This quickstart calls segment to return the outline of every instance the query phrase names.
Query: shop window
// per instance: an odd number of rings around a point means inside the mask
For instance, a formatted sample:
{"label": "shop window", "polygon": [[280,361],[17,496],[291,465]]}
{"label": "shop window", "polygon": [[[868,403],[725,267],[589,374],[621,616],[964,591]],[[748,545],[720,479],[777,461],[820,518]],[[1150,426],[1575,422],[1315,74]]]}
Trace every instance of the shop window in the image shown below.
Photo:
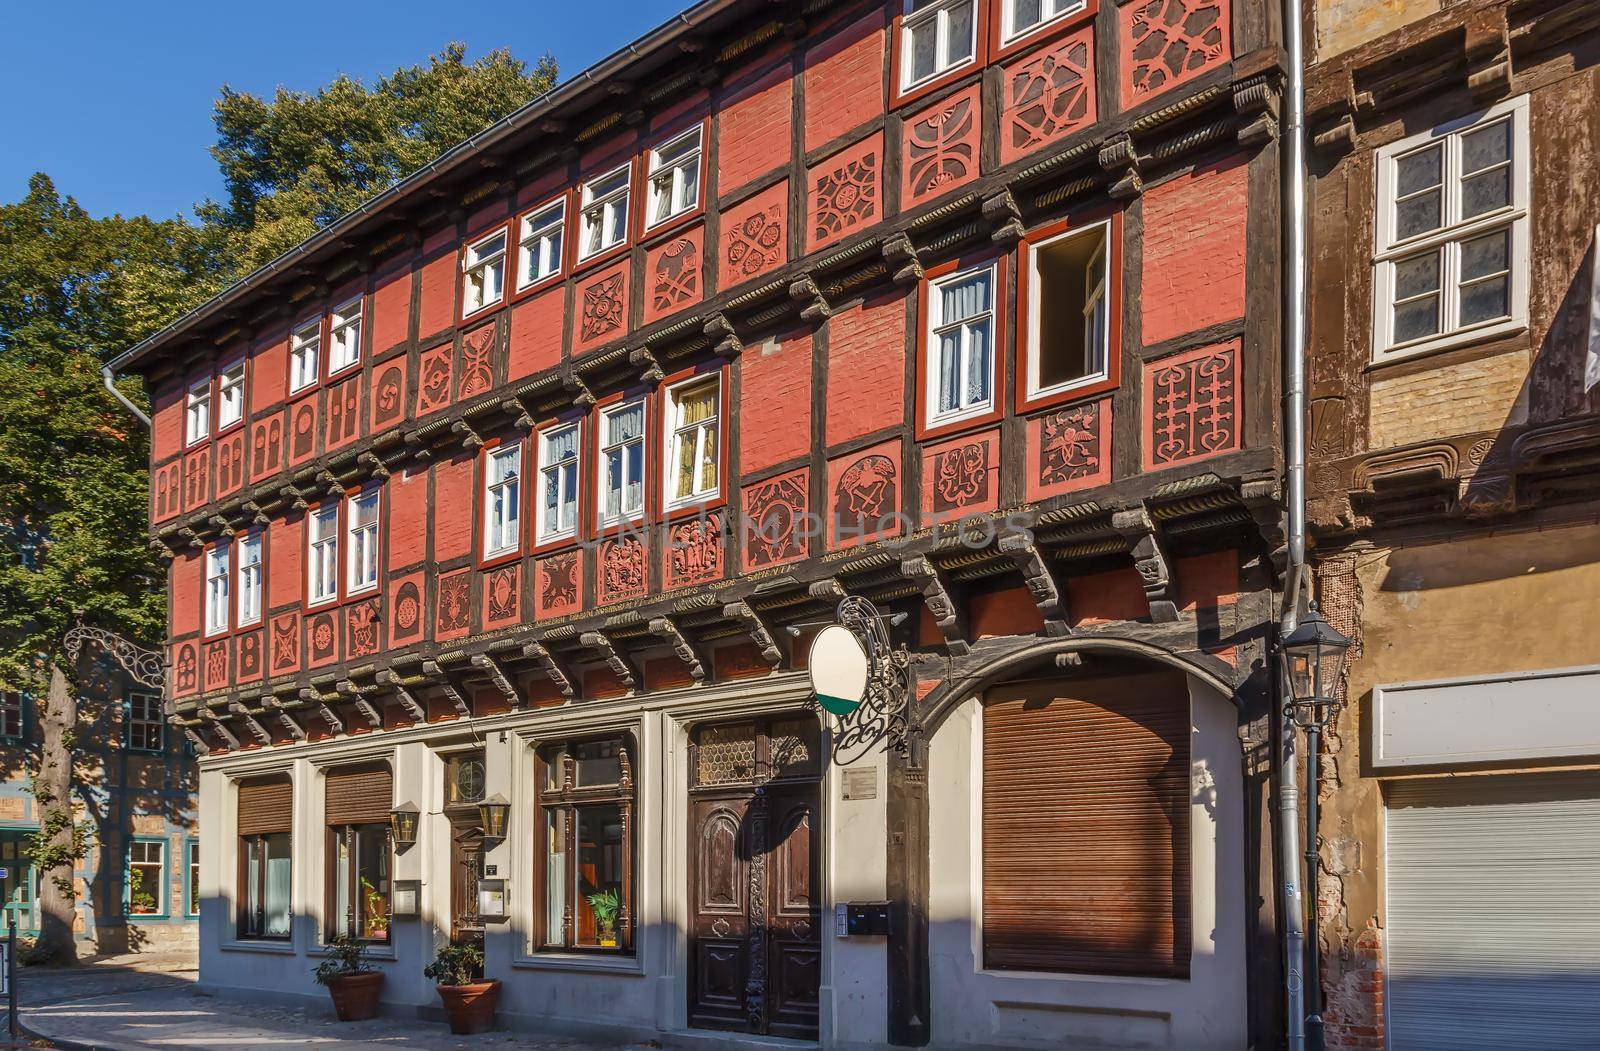
{"label": "shop window", "polygon": [[387,766],[338,769],[327,774],[326,816],[330,882],[327,902],[328,938],[344,934],[367,941],[384,942],[390,941],[392,852],[389,831],[389,812],[392,805],[392,779]]}
{"label": "shop window", "polygon": [[631,952],[633,920],[633,824],[635,805],[633,755],[629,738],[615,737],[547,745],[538,750],[538,769],[542,858],[540,862],[539,943],[543,948],[617,952]]}
{"label": "shop window", "polygon": [[161,840],[135,840],[128,845],[127,898],[126,910],[128,915],[156,917],[166,915],[164,904],[166,877],[166,842]]}
{"label": "shop window", "polygon": [[240,783],[238,793],[239,874],[239,913],[237,929],[240,938],[287,939],[291,932],[292,900],[292,785],[286,776]]}

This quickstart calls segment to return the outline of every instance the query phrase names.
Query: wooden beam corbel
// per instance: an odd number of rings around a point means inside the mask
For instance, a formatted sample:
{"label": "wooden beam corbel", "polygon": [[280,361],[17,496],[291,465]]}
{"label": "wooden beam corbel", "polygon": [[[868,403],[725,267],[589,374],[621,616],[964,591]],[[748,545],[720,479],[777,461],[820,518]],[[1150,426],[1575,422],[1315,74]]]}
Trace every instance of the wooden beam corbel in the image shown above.
{"label": "wooden beam corbel", "polygon": [[252,524],[258,526],[267,525],[270,521],[270,517],[256,501],[245,501],[240,508],[248,515]]}
{"label": "wooden beam corbel", "polygon": [[1167,623],[1177,620],[1176,589],[1170,562],[1148,509],[1142,505],[1112,513],[1112,527],[1131,542],[1130,553],[1141,580],[1152,623]]}
{"label": "wooden beam corbel", "polygon": [[388,686],[392,691],[397,701],[411,718],[426,722],[426,709],[403,683],[398,675],[390,669],[381,669],[374,679],[381,685]]}
{"label": "wooden beam corbel", "polygon": [[361,689],[352,680],[342,679],[335,685],[339,693],[350,698],[357,709],[365,718],[369,725],[374,728],[382,728],[382,713],[363,696]]}
{"label": "wooden beam corbel", "polygon": [[1022,574],[1027,587],[1044,619],[1045,635],[1053,637],[1063,637],[1070,634],[1070,620],[1066,592],[1037,546],[1036,538],[1031,529],[1019,528],[1001,536],[997,543],[998,550],[1009,556]]}
{"label": "wooden beam corbel", "polygon": [[563,385],[572,395],[571,404],[575,407],[587,410],[593,407],[597,401],[596,397],[585,381],[574,373],[569,373],[563,377]]}
{"label": "wooden beam corbel", "polygon": [[1274,587],[1281,586],[1287,566],[1288,553],[1285,524],[1281,502],[1281,491],[1276,479],[1263,479],[1245,482],[1241,487],[1240,493],[1268,553],[1266,563],[1272,574]]}
{"label": "wooden beam corbel", "polygon": [[631,662],[610,637],[602,632],[592,631],[580,633],[579,641],[583,646],[599,650],[605,663],[622,683],[630,689],[634,689],[638,681],[638,674]]}
{"label": "wooden beam corbel", "polygon": [[300,695],[301,699],[315,706],[318,716],[322,719],[332,732],[336,734],[344,732],[345,724],[333,710],[323,701],[320,693],[316,689],[308,688],[301,688]]}
{"label": "wooden beam corbel", "polygon": [[629,362],[639,373],[640,382],[652,388],[656,386],[664,379],[665,373],[654,353],[647,346],[639,346],[629,352]]}
{"label": "wooden beam corbel", "polygon": [[921,588],[925,604],[941,632],[947,648],[952,655],[963,656],[971,650],[966,638],[965,618],[950,590],[944,574],[925,555],[901,559],[901,573]]}
{"label": "wooden beam corbel", "polygon": [[304,511],[308,506],[308,502],[300,489],[292,485],[284,485],[279,490],[280,496],[285,504],[293,511]]}
{"label": "wooden beam corbel", "polygon": [[244,704],[238,701],[230,701],[228,705],[229,710],[243,722],[252,735],[262,744],[266,745],[272,743],[271,733],[257,721]]}
{"label": "wooden beam corbel", "polygon": [[791,301],[801,305],[800,316],[802,321],[813,324],[821,322],[831,315],[832,310],[812,276],[808,274],[801,274],[789,284],[788,293]]}
{"label": "wooden beam corbel", "polygon": [[183,727],[182,732],[191,745],[199,755],[208,755],[212,748],[197,731],[191,727]]}
{"label": "wooden beam corbel", "polygon": [[648,626],[651,633],[665,640],[684,664],[694,680],[701,683],[706,677],[706,665],[697,648],[689,641],[675,621],[668,617],[658,617],[650,620]]}
{"label": "wooden beam corbel", "polygon": [[741,352],[742,346],[732,322],[723,312],[715,312],[705,321],[702,331],[712,341],[715,351],[718,355],[731,357],[736,356]]}
{"label": "wooden beam corbel", "polygon": [[220,515],[213,515],[207,520],[207,524],[218,536],[230,538],[236,537],[237,529],[227,519]]}
{"label": "wooden beam corbel", "polygon": [[902,231],[894,234],[885,240],[881,249],[884,259],[891,269],[893,282],[899,286],[915,285],[924,275],[924,269],[915,246],[908,235]]}
{"label": "wooden beam corbel", "polygon": [[1005,189],[983,201],[982,208],[982,215],[994,228],[990,238],[993,243],[1004,245],[1014,244],[1022,238],[1025,232],[1021,211],[1009,189]]}
{"label": "wooden beam corbel", "polygon": [[316,469],[314,475],[315,482],[328,494],[343,493],[344,485],[338,477],[326,466],[319,465]]}
{"label": "wooden beam corbel", "polygon": [[236,751],[240,748],[240,741],[228,728],[222,718],[215,712],[205,708],[200,715],[211,723],[211,728],[226,741],[229,748]]}
{"label": "wooden beam corbel", "polygon": [[435,684],[446,697],[450,700],[458,715],[465,717],[471,717],[471,707],[466,697],[436,661],[428,660],[422,666],[424,673],[435,679]]}
{"label": "wooden beam corbel", "polygon": [[450,430],[452,434],[460,435],[463,446],[471,451],[481,448],[484,444],[484,440],[465,419],[457,419],[452,422]]}
{"label": "wooden beam corbel", "polygon": [[366,473],[369,478],[387,479],[391,473],[387,465],[376,455],[370,451],[363,451],[357,457],[356,462]]}
{"label": "wooden beam corbel", "polygon": [[809,583],[807,587],[808,594],[814,599],[836,602],[841,601],[847,597],[847,592],[837,579],[833,577],[826,577]]}
{"label": "wooden beam corbel", "polygon": [[187,546],[191,548],[202,548],[206,545],[204,541],[195,530],[187,526],[183,526],[176,531],[180,539],[184,540]]}
{"label": "wooden beam corbel", "polygon": [[723,612],[725,616],[742,624],[745,632],[761,650],[763,658],[772,666],[776,667],[782,663],[783,656],[770,627],[762,616],[747,601],[737,601],[724,605]]}
{"label": "wooden beam corbel", "polygon": [[520,707],[524,702],[515,685],[497,660],[489,654],[480,653],[472,656],[471,664],[484,672],[491,682],[514,707]]}
{"label": "wooden beam corbel", "polygon": [[570,699],[574,696],[575,690],[573,680],[545,645],[537,641],[532,641],[525,644],[522,651],[524,656],[536,662],[547,677],[553,681],[564,696]]}
{"label": "wooden beam corbel", "polygon": [[1124,134],[1105,143],[1098,152],[1097,159],[1102,169],[1111,174],[1114,180],[1106,192],[1115,199],[1129,199],[1143,192],[1143,183],[1137,155],[1130,137]]}
{"label": "wooden beam corbel", "polygon": [[283,727],[295,740],[303,742],[307,740],[307,733],[297,720],[288,712],[279,708],[273,712]]}
{"label": "wooden beam corbel", "polygon": [[531,431],[535,424],[535,419],[528,405],[518,397],[509,397],[501,402],[500,406],[501,410],[511,421],[513,428],[523,432]]}

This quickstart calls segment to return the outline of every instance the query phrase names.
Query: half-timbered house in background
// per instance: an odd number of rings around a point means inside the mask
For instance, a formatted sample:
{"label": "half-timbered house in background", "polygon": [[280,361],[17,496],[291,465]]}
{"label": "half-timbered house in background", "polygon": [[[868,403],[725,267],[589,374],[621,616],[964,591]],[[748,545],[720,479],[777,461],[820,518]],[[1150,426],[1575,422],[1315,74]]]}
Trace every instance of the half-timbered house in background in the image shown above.
{"label": "half-timbered house in background", "polygon": [[[507,1025],[645,1037],[718,1031],[793,1037],[829,1046],[1064,1047],[1079,1041],[1195,1048],[1277,1041],[1280,985],[1270,861],[1267,650],[1279,533],[1279,18],[1268,0],[943,0],[900,3],[707,0],[455,149],[123,356],[115,367],[144,376],[154,403],[151,535],[171,557],[171,719],[206,753],[201,762],[202,985],[254,997],[305,998],[321,944],[343,932],[371,941],[392,1011],[433,1010],[422,967],[445,939],[482,939]],[[847,597],[870,599],[910,671],[910,702],[877,725],[820,714],[807,684],[808,638]],[[392,843],[390,811],[421,812],[415,844]]]}

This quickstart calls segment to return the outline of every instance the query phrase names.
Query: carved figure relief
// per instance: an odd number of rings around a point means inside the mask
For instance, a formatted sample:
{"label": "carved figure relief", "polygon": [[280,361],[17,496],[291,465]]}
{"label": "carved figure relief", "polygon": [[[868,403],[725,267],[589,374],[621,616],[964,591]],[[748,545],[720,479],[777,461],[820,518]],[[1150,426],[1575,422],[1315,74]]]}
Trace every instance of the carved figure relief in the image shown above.
{"label": "carved figure relief", "polygon": [[874,148],[846,160],[835,167],[812,176],[811,244],[813,248],[841,239],[850,233],[869,224],[879,213],[880,161],[878,149]]}
{"label": "carved figure relief", "polygon": [[664,314],[697,300],[700,296],[700,263],[698,246],[694,240],[686,237],[669,241],[661,250],[656,260],[652,277],[652,308],[658,314]]}
{"label": "carved figure relief", "polygon": [[445,344],[421,354],[419,361],[419,383],[415,416],[421,416],[447,406],[451,399],[451,345]]}
{"label": "carved figure relief", "polygon": [[377,367],[372,403],[372,427],[375,431],[400,421],[404,411],[405,379],[405,358],[403,355]]}
{"label": "carved figure relief", "polygon": [[978,88],[974,87],[909,120],[905,128],[904,166],[905,170],[904,199],[908,205],[935,196],[970,180],[978,174],[978,121],[979,103]]}
{"label": "carved figure relief", "polygon": [[185,463],[184,492],[184,507],[195,508],[209,500],[210,481],[209,474],[210,449],[201,449],[188,457]]}
{"label": "carved figure relief", "polygon": [[282,465],[283,443],[283,416],[280,414],[254,424],[251,435],[250,468],[251,479],[259,480],[280,470]]}
{"label": "carved figure relief", "polygon": [[487,575],[485,586],[485,627],[496,626],[518,620],[520,616],[520,564],[513,563],[493,570]]}
{"label": "carved figure relief", "polygon": [[470,630],[471,604],[470,600],[471,580],[469,572],[462,571],[451,575],[440,577],[438,583],[438,603],[435,638],[441,640],[458,637],[467,634]]}
{"label": "carved figure relief", "polygon": [[780,201],[749,215],[730,228],[726,236],[725,248],[728,276],[721,284],[726,285],[755,276],[784,261],[784,209]]}
{"label": "carved figure relief", "polygon": [[1094,121],[1093,64],[1092,29],[1086,28],[1004,70],[1004,103],[1000,144],[1002,162],[1008,162],[1062,138]]}
{"label": "carved figure relief", "polygon": [[1130,105],[1191,79],[1210,68],[1228,60],[1231,53],[1228,0],[1138,0],[1121,9],[1123,52],[1123,101]]}
{"label": "carved figure relief", "polygon": [[809,548],[808,538],[802,530],[802,520],[808,510],[807,488],[809,472],[803,469],[744,488],[743,500],[745,522],[744,561],[747,570],[796,560],[805,557]]}
{"label": "carved figure relief", "polygon": [[379,635],[380,617],[378,600],[374,598],[346,607],[346,656],[351,659],[376,654],[381,646]]}
{"label": "carved figure relief", "polygon": [[1030,500],[1104,483],[1110,479],[1110,400],[1105,399],[1058,409],[1029,421],[1028,428],[1029,459],[1032,467],[1026,488]]}
{"label": "carved figure relief", "polygon": [[174,671],[174,694],[179,696],[195,692],[198,688],[198,663],[197,644],[191,641],[178,644],[175,648],[173,661]]}
{"label": "carved figure relief", "polygon": [[618,272],[609,275],[584,288],[582,294],[582,308],[579,340],[586,343],[601,339],[620,329],[623,325],[626,291],[624,273]]}
{"label": "carved figure relief", "polygon": [[290,463],[297,464],[312,457],[316,450],[316,401],[314,396],[297,404],[290,410],[291,424]]}
{"label": "carved figure relief", "polygon": [[242,430],[218,440],[216,445],[217,465],[217,492],[218,498],[238,490],[244,484],[244,436]]}
{"label": "carved figure relief", "polygon": [[308,666],[315,667],[327,664],[337,660],[339,640],[333,613],[330,611],[313,614],[308,621]]}
{"label": "carved figure relief", "polygon": [[331,449],[344,445],[358,436],[360,428],[360,377],[355,377],[329,390],[327,410],[327,430],[324,448]]}
{"label": "carved figure relief", "polygon": [[493,323],[479,328],[463,336],[461,343],[461,358],[456,380],[456,400],[463,400],[486,392],[494,386],[493,354],[497,329]]}
{"label": "carved figure relief", "polygon": [[971,442],[937,453],[934,459],[933,502],[935,511],[958,510],[977,503],[987,494],[990,484],[989,470],[985,445]]}
{"label": "carved figure relief", "polygon": [[598,602],[602,604],[640,597],[645,594],[648,582],[646,547],[638,537],[624,536],[611,540],[604,541],[599,548]]}
{"label": "carved figure relief", "polygon": [[899,443],[895,442],[856,453],[830,463],[831,497],[830,521],[832,542],[836,546],[846,546],[898,531],[897,516],[900,510]]}
{"label": "carved figure relief", "polygon": [[155,471],[153,486],[153,520],[160,521],[175,516],[182,510],[182,461],[175,461],[170,464]]}
{"label": "carved figure relief", "polygon": [[423,609],[423,602],[420,578],[403,580],[395,590],[391,602],[392,619],[391,642],[397,644],[416,640],[421,637]]}
{"label": "carved figure relief", "polygon": [[1146,422],[1143,458],[1146,471],[1231,451],[1239,447],[1237,360],[1238,340],[1226,344],[1202,348],[1145,365],[1144,379]]}
{"label": "carved figure relief", "polygon": [[666,575],[668,588],[682,587],[718,579],[723,575],[723,548],[722,537],[726,519],[721,511],[686,519],[671,527],[667,536]]}
{"label": "carved figure relief", "polygon": [[299,615],[289,614],[272,619],[271,623],[270,656],[269,664],[272,675],[276,675],[296,671],[300,665],[300,626]]}
{"label": "carved figure relief", "polygon": [[579,602],[579,552],[569,551],[547,557],[537,563],[535,592],[538,597],[538,615],[542,617],[564,615],[577,609]]}
{"label": "carved figure relief", "polygon": [[238,636],[237,669],[237,677],[240,682],[259,679],[262,673],[261,633],[257,630]]}

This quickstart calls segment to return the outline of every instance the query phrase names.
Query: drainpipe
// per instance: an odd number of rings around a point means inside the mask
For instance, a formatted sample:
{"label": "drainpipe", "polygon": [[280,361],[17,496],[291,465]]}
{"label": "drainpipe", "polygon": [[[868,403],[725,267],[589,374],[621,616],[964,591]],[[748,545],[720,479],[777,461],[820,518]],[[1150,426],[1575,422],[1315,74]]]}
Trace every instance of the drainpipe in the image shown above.
{"label": "drainpipe", "polygon": [[105,388],[149,430],[152,426],[151,418],[117,388],[115,384],[115,373],[112,365],[104,365],[101,371]]}
{"label": "drainpipe", "polygon": [[[1306,460],[1307,234],[1304,52],[1302,0],[1284,0],[1285,51],[1288,71],[1286,120],[1282,140],[1284,164],[1283,178],[1287,284],[1285,310],[1283,422],[1285,434],[1287,537],[1286,581],[1279,638],[1287,635],[1297,626],[1302,593],[1310,583],[1306,567]],[[1274,718],[1278,753],[1279,865],[1282,883],[1287,1051],[1306,1051],[1306,1027],[1304,962],[1306,958],[1305,907],[1300,880],[1301,858],[1295,729],[1282,704],[1291,695],[1279,661]],[[1314,843],[1314,829],[1307,837]]]}

